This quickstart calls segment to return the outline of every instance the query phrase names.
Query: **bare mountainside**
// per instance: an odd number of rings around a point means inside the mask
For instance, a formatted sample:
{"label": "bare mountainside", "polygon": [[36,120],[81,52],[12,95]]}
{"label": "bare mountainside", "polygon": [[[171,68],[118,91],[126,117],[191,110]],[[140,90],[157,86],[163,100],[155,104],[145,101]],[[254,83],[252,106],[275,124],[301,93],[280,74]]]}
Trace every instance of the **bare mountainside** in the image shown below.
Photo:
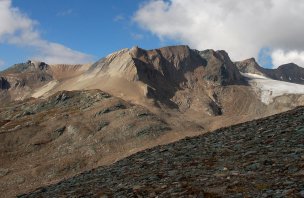
{"label": "bare mountainside", "polygon": [[[210,50],[198,51],[185,46],[172,46],[151,50],[146,50],[136,47],[119,51],[109,55],[93,64],[79,65],[51,65],[41,62],[32,61],[14,66],[0,73],[0,144],[2,164],[0,168],[0,189],[3,195],[10,196],[30,191],[42,185],[47,185],[98,166],[110,164],[140,150],[175,141],[185,137],[197,135],[223,127],[263,117],[291,109],[304,104],[304,85],[284,81],[261,72],[257,73],[250,65],[254,62],[255,67],[259,67],[254,61],[232,62],[226,52]],[[300,72],[294,72],[295,67],[283,66],[290,69],[286,79],[299,79],[304,78]]]}

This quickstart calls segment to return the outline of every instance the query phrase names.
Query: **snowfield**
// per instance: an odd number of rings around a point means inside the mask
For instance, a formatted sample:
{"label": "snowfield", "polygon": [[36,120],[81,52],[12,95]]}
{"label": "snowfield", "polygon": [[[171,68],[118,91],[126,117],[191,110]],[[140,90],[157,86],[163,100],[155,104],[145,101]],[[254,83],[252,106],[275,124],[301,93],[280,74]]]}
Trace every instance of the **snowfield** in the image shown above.
{"label": "snowfield", "polygon": [[261,101],[266,104],[270,104],[273,100],[275,97],[284,95],[289,94],[304,94],[304,85],[292,83],[281,81],[271,79],[264,76],[259,75],[250,73],[243,73],[241,74],[249,79],[249,81],[250,85],[254,87],[258,92],[259,95],[260,93]]}

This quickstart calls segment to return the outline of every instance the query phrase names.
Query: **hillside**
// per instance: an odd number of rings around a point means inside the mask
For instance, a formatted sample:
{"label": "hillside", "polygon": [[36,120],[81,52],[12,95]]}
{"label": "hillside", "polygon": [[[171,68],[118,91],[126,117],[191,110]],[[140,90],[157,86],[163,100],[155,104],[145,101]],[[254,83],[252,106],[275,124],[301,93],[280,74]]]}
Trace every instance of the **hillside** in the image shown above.
{"label": "hillside", "polygon": [[304,141],[304,108],[302,107],[288,112],[257,120],[221,129],[193,138],[187,138],[171,144],[160,146],[140,152],[106,167],[102,167],[88,171],[54,185],[40,188],[33,192],[18,197],[138,197],[247,197],[299,197],[304,196]]}

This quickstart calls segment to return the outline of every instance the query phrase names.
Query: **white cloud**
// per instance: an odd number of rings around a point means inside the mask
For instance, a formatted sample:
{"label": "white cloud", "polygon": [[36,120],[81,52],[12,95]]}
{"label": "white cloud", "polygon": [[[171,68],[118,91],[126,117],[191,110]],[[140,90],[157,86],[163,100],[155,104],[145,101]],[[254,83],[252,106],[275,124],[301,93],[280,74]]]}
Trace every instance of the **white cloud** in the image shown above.
{"label": "white cloud", "polygon": [[126,19],[125,18],[122,14],[115,16],[113,20],[116,22],[122,21]]}
{"label": "white cloud", "polygon": [[[304,51],[304,17],[303,13],[304,9],[304,0],[209,0],[149,0],[139,8],[132,19],[143,28],[150,31],[162,39],[174,39],[185,43],[196,49],[205,49],[210,48],[227,50],[234,60],[239,60],[248,58],[253,56],[257,57],[259,50],[266,46],[274,51],[281,49],[288,53],[294,50],[300,51]],[[287,59],[281,61],[284,62],[289,60]],[[299,64],[302,62],[295,62]]]}
{"label": "white cloud", "polygon": [[143,36],[145,35],[136,33],[131,33],[131,37],[135,40],[141,40],[145,37]]}
{"label": "white cloud", "polygon": [[299,51],[295,50],[286,52],[283,50],[276,50],[272,52],[272,55],[273,63],[276,67],[286,63],[295,63],[299,65],[300,66],[304,67],[304,51]]}
{"label": "white cloud", "polygon": [[21,46],[29,47],[38,53],[33,57],[49,63],[84,63],[92,61],[92,56],[76,51],[57,43],[50,42],[41,38],[40,34],[36,27],[37,22],[31,19],[17,8],[13,7],[11,0],[0,0],[0,43],[6,43]]}
{"label": "white cloud", "polygon": [[0,59],[0,69],[3,65],[4,67],[5,62],[4,61]]}
{"label": "white cloud", "polygon": [[57,13],[57,16],[68,16],[72,14],[73,14],[73,9],[66,9],[68,10],[61,11]]}
{"label": "white cloud", "polygon": [[39,48],[40,52],[38,56],[33,57],[34,60],[42,60],[48,63],[69,63],[73,64],[86,63],[93,61],[91,56],[71,49],[64,46],[60,44],[47,42],[48,41],[42,41],[40,44],[35,46],[35,47]]}

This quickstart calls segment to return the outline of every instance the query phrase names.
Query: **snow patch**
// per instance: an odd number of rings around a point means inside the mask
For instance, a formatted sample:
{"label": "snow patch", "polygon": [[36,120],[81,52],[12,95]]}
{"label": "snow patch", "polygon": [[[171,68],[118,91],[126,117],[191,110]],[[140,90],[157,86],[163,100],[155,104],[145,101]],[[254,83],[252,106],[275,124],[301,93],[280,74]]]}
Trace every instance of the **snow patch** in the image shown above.
{"label": "snow patch", "polygon": [[284,95],[289,94],[304,94],[304,85],[275,80],[257,74],[247,73],[243,73],[241,74],[249,79],[249,81],[250,85],[255,88],[258,92],[260,96],[262,102],[266,104],[270,104],[273,100],[275,97]]}

